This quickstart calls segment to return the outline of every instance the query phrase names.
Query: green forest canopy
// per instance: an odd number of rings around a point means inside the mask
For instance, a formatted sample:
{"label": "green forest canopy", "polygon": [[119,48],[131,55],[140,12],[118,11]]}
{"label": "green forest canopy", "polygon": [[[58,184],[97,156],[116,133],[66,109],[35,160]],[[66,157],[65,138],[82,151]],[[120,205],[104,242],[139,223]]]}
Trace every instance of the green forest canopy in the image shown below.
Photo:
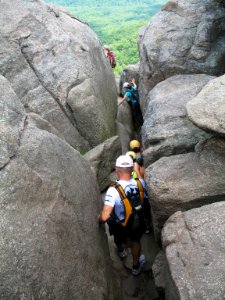
{"label": "green forest canopy", "polygon": [[169,0],[119,0],[71,0],[47,0],[45,2],[49,2],[66,7],[70,13],[89,24],[92,29],[96,32],[100,39],[101,43],[109,45],[110,49],[115,53],[117,61],[117,66],[114,71],[118,76],[127,65],[135,63],[139,61],[137,42],[138,30],[149,21],[152,16],[159,10],[161,6]]}

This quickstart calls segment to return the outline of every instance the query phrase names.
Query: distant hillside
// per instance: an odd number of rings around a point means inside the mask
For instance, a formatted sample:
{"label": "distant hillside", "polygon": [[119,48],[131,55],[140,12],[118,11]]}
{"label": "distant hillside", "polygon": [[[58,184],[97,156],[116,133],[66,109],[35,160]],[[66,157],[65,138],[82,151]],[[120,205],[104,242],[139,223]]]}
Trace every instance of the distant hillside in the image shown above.
{"label": "distant hillside", "polygon": [[138,31],[143,25],[147,23],[152,16],[159,10],[161,6],[169,1],[166,0],[143,0],[145,1],[137,0],[119,0],[85,0],[87,1],[79,0],[46,0],[45,2],[51,2],[58,5],[65,6],[71,13],[89,24],[99,37],[102,44],[107,44],[115,52],[117,60],[117,66],[115,69],[115,74],[117,75],[121,73],[125,66],[129,64],[136,63],[138,60],[137,37]]}

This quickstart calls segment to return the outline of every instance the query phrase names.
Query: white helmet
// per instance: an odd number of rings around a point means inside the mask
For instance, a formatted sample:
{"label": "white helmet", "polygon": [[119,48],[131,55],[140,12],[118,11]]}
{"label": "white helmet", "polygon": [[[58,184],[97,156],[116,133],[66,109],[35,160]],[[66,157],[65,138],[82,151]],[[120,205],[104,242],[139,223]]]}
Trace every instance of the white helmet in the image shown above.
{"label": "white helmet", "polygon": [[109,46],[108,45],[105,45],[102,47],[106,49],[109,50]]}
{"label": "white helmet", "polygon": [[130,85],[128,82],[124,82],[123,84],[123,88],[127,88],[131,86]]}

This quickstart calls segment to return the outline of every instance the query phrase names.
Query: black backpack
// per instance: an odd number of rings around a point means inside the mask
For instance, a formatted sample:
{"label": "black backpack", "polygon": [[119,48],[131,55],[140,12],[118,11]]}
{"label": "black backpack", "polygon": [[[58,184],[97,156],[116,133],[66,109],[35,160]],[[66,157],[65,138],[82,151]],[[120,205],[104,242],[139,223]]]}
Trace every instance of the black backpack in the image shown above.
{"label": "black backpack", "polygon": [[132,101],[131,99],[132,104],[137,105],[139,104],[139,94],[137,88],[136,89],[132,88],[130,92],[131,92]]}

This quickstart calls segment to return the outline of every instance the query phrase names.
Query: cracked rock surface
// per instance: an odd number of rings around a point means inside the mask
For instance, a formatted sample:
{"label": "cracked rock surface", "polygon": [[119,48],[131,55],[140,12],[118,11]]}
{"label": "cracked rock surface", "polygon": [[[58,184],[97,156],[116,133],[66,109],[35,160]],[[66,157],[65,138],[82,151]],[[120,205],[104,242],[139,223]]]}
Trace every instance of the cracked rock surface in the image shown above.
{"label": "cracked rock surface", "polygon": [[139,37],[140,65],[140,92],[143,108],[146,104],[146,97],[149,91],[159,82],[171,76],[178,74],[196,74],[203,73],[216,76],[224,74],[225,69],[224,65],[225,51],[225,40],[224,36],[225,30],[225,9],[218,1],[204,0],[195,0],[189,1],[179,0],[170,1],[151,19],[150,23],[140,30]]}
{"label": "cracked rock surface", "polygon": [[46,124],[46,130],[52,131],[65,140],[73,147],[83,152],[97,145],[115,134],[116,127],[115,122],[117,99],[117,93],[114,75],[104,54],[97,36],[90,27],[54,6],[47,5],[40,1],[34,1],[16,0],[12,2],[4,0],[0,2],[0,8],[4,13],[0,20],[0,67],[1,73],[10,83],[15,93],[23,105],[27,114],[32,113],[37,115],[43,119],[42,130]]}
{"label": "cracked rock surface", "polygon": [[144,123],[142,127],[142,140],[145,150],[143,153],[146,167],[161,157],[166,156],[193,151],[196,144],[200,141],[209,137],[209,134],[208,134],[193,124],[188,118],[186,106],[189,101],[198,94],[207,83],[215,77],[203,74],[194,74],[192,75],[179,75],[173,76],[157,84],[150,92],[148,96],[148,104],[145,111],[144,118]]}
{"label": "cracked rock surface", "polygon": [[146,181],[148,185],[152,211],[154,231],[157,239],[160,240],[160,236],[161,230],[166,220],[174,213],[179,210],[183,211],[211,203],[225,200],[225,187],[224,183],[225,177],[225,141],[222,139],[210,139],[199,143],[195,148],[195,152],[185,154],[175,155],[168,157],[163,157],[151,165],[146,170]]}
{"label": "cracked rock surface", "polygon": [[25,110],[9,83],[4,77],[0,76],[0,105],[1,109],[0,134],[0,244],[0,275],[1,279],[0,294],[2,299],[92,299],[101,300],[112,297],[116,292],[112,290],[114,285],[110,269],[110,262],[107,255],[108,248],[104,234],[100,232],[97,220],[97,216],[101,207],[99,188],[95,177],[85,159],[70,145],[56,135],[37,127],[35,122],[26,116]]}
{"label": "cracked rock surface", "polygon": [[117,97],[112,70],[103,53],[98,39],[89,27],[69,15],[38,0],[24,1],[20,0],[10,1],[2,0],[0,4],[1,17],[0,22],[0,255],[0,294],[2,299],[51,299],[57,300],[80,299],[121,299],[111,268],[107,243],[104,233],[99,227],[97,217],[102,205],[98,184],[89,164],[79,153],[88,149],[114,135]]}
{"label": "cracked rock surface", "polygon": [[188,102],[187,106],[187,110],[188,116],[195,125],[202,129],[225,137],[225,106],[224,102],[225,96],[225,76],[223,75],[209,82],[195,98]]}
{"label": "cracked rock surface", "polygon": [[168,267],[166,274],[166,299],[172,300],[173,299],[194,299],[217,300],[223,300],[225,293],[224,277],[225,263],[225,259],[224,255],[225,251],[225,203],[224,201],[183,212],[178,212],[172,215],[166,223],[162,232],[162,238],[163,246],[165,250]]}

